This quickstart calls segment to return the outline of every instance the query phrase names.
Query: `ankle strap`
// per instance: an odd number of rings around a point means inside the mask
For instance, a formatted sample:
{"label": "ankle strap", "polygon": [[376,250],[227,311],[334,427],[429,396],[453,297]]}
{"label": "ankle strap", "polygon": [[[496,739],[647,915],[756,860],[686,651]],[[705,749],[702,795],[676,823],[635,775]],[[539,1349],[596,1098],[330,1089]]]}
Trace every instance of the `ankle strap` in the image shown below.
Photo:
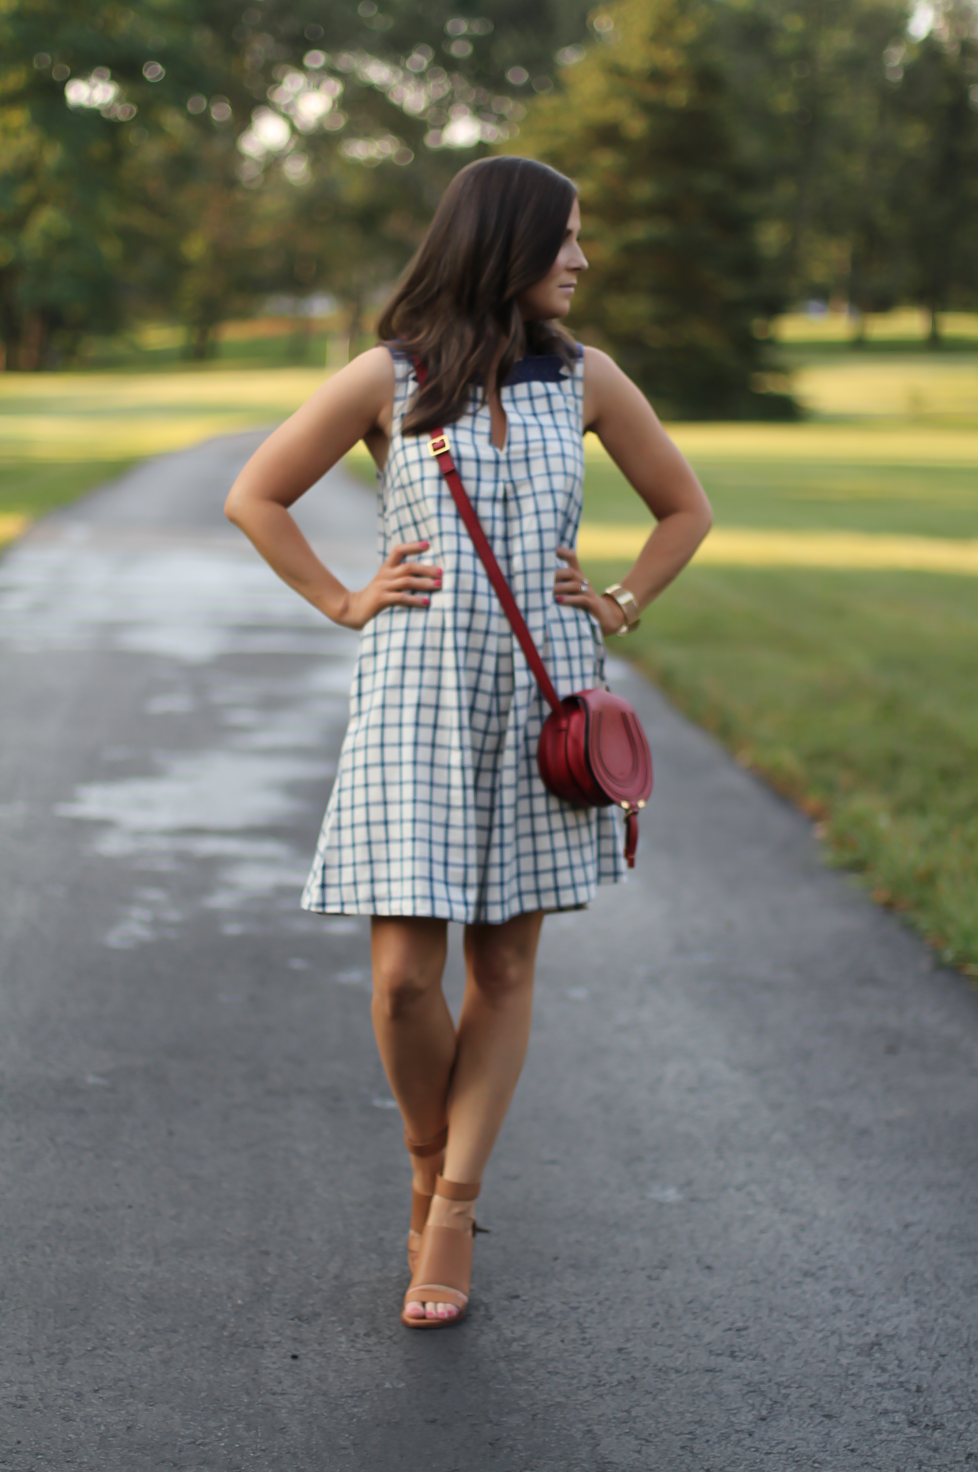
{"label": "ankle strap", "polygon": [[448,1135],[448,1126],[446,1125],[437,1135],[425,1141],[413,1141],[405,1131],[404,1137],[405,1145],[409,1153],[418,1158],[426,1158],[440,1152],[446,1144]]}
{"label": "ankle strap", "polygon": [[447,1199],[459,1201],[469,1201],[474,1200],[479,1196],[481,1183],[464,1183],[451,1181],[440,1175],[436,1177],[435,1194]]}

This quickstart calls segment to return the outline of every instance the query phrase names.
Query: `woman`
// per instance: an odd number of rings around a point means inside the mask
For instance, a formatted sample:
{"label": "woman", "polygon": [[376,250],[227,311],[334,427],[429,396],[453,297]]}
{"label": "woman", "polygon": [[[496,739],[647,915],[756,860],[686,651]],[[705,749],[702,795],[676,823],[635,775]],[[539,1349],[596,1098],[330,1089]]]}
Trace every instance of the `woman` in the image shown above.
{"label": "woman", "polygon": [[[460,1321],[468,1301],[475,1197],[519,1077],[528,1041],[535,959],[544,912],[586,906],[599,884],[623,877],[618,820],[612,809],[574,808],[543,788],[534,757],[546,708],[429,449],[431,431],[447,425],[455,464],[560,693],[604,684],[602,635],[624,632],[688,561],[711,525],[707,497],[643,396],[607,355],[575,344],[559,327],[587,262],[579,244],[580,217],[575,185],[539,162],[504,156],[472,163],[454,178],[408,274],[380,319],[378,345],[332,376],[254,455],[231,489],[226,510],[276,572],[329,619],[362,632],[349,726],[303,906],[313,911],[372,915],[373,1021],[383,1065],[403,1118],[414,1174],[408,1258],[414,1272],[401,1317],[409,1327],[440,1327]],[[381,567],[365,589],[349,590],[316,558],[288,508],[362,438],[381,470]],[[595,432],[658,522],[618,595],[596,593],[582,574],[573,548],[580,520],[584,430]],[[463,922],[467,984],[457,1030],[441,991],[449,920]],[[428,370],[420,391],[416,363]]]}

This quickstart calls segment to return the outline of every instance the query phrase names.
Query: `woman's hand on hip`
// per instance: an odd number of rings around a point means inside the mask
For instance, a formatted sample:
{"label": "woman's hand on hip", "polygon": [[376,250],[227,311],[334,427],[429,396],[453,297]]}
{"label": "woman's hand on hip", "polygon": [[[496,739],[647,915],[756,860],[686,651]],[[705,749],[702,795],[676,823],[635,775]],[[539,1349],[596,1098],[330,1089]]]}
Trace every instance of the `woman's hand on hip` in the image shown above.
{"label": "woman's hand on hip", "polygon": [[430,593],[442,588],[442,568],[404,560],[428,549],[430,545],[427,541],[397,545],[392,551],[369,584],[359,591],[348,592],[339,610],[329,610],[328,616],[341,625],[359,631],[382,609],[389,606],[426,607],[430,604]]}
{"label": "woman's hand on hip", "polygon": [[605,635],[616,633],[625,624],[625,614],[614,599],[599,594],[593,589],[581,570],[576,553],[571,548],[557,547],[557,556],[567,564],[556,572],[554,586],[556,602],[585,609],[595,617]]}

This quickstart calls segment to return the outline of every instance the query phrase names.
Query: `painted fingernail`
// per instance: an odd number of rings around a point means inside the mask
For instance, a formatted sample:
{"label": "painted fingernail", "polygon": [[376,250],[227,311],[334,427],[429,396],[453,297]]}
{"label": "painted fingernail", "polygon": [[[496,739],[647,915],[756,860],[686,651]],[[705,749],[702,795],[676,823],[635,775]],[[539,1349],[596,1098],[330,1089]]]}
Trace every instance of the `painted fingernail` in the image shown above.
{"label": "painted fingernail", "polygon": [[559,595],[555,595],[555,601],[562,603],[564,600],[563,596]]}
{"label": "painted fingernail", "polygon": [[423,606],[430,606],[430,598],[425,598],[422,600]]}
{"label": "painted fingernail", "polygon": [[422,549],[426,549],[430,547],[430,542],[426,541],[422,541],[420,545]]}

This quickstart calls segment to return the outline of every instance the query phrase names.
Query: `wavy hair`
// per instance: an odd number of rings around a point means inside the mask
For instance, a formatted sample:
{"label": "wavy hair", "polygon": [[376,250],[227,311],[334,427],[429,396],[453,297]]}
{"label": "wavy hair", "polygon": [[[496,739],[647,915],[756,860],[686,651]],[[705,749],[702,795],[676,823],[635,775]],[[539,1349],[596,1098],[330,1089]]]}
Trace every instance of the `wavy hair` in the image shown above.
{"label": "wavy hair", "polygon": [[570,365],[576,352],[573,342],[554,322],[523,322],[516,302],[519,295],[547,275],[560,251],[577,188],[570,180],[545,164],[511,155],[478,160],[462,169],[448,186],[421,246],[378,322],[378,338],[422,359],[428,370],[428,379],[403,418],[403,433],[420,434],[458,419],[465,410],[471,386],[478,385],[485,394],[489,370],[502,344],[496,375],[497,384],[504,384],[515,362],[528,351],[557,353]]}

